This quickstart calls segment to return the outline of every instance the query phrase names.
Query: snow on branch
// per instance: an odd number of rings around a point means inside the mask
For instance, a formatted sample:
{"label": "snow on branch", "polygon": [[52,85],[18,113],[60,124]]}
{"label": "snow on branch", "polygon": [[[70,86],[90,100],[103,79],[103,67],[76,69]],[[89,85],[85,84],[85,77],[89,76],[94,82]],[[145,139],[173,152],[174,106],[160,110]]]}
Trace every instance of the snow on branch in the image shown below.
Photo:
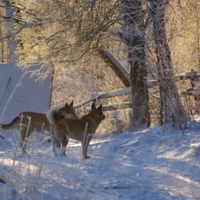
{"label": "snow on branch", "polygon": [[[117,90],[116,90],[105,92],[101,92],[91,93],[90,97],[91,98],[74,106],[75,109],[80,107],[90,102],[100,98],[109,98],[119,96],[126,95],[131,93],[131,87],[126,87],[128,88],[124,88]],[[153,87],[157,85],[157,81],[148,81],[148,86],[149,88]]]}
{"label": "snow on branch", "polygon": [[108,98],[118,96],[127,95],[125,94],[129,94],[131,93],[131,89],[129,86],[128,88],[124,88],[117,90],[105,92],[101,92],[91,93],[90,98],[96,98],[94,99],[99,98]]}
{"label": "snow on branch", "polygon": [[108,98],[112,97],[119,96],[123,95],[128,94],[131,92],[131,88],[129,87],[130,88],[125,88],[117,90],[106,92],[101,92],[93,93],[90,95],[90,99],[86,100],[87,101],[81,102],[81,103],[74,106],[75,109],[80,107],[86,104],[99,98]]}

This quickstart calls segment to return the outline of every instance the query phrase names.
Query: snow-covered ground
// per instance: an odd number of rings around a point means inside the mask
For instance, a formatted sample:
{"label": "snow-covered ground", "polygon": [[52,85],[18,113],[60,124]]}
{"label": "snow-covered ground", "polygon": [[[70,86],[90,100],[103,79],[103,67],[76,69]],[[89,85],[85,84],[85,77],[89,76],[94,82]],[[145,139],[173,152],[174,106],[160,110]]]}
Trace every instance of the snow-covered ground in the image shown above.
{"label": "snow-covered ground", "polygon": [[200,199],[200,124],[192,122],[188,124],[189,128],[183,132],[166,126],[137,130],[131,132],[109,136],[96,136],[92,141],[88,149],[88,154],[92,159],[83,160],[81,154],[81,147],[79,143],[71,140],[66,150],[67,157],[54,157],[51,145],[47,140],[42,142],[42,137],[34,136],[31,138],[27,148],[28,152],[28,156],[24,158],[19,149],[18,139],[14,133],[4,133],[5,138],[0,140],[0,177],[6,181],[6,184],[0,182],[0,199],[40,199],[44,200],[57,199],[64,199],[77,200],[81,199],[108,200],[122,199],[153,200],[178,199],[182,200],[187,199]]}

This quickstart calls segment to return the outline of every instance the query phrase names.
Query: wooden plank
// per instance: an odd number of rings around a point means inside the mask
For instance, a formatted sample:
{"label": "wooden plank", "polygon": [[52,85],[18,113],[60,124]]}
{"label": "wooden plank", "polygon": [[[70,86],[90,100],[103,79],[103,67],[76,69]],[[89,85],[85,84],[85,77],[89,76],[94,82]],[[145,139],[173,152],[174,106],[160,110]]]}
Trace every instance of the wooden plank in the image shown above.
{"label": "wooden plank", "polygon": [[[74,105],[74,107],[75,109],[80,107],[86,104],[99,98],[109,98],[113,97],[118,96],[126,95],[131,93],[131,88],[129,87],[125,88],[124,88],[117,90],[105,92],[100,92],[92,93],[90,94],[90,98],[85,101],[80,103],[81,104]],[[153,86],[157,85],[157,81],[148,81],[148,87],[155,87]]]}
{"label": "wooden plank", "polygon": [[125,85],[126,87],[130,87],[129,74],[124,68],[113,55],[114,54],[110,53],[108,49],[106,49],[102,44],[100,52],[99,53],[107,64],[108,64],[115,73]]}
{"label": "wooden plank", "polygon": [[103,111],[118,110],[119,109],[132,108],[132,103],[130,102],[124,102],[122,103],[114,104],[110,105],[106,105],[102,107]]}
{"label": "wooden plank", "polygon": [[[108,111],[121,109],[132,108],[132,103],[130,102],[124,102],[122,103],[113,104],[107,105],[103,105],[102,107],[103,111]],[[85,111],[88,111],[89,112],[91,108],[89,107],[85,109],[87,110]]]}
{"label": "wooden plank", "polygon": [[80,103],[73,106],[74,109],[76,109],[92,101],[96,99],[96,97],[92,97],[94,98],[91,98],[85,101]]}
{"label": "wooden plank", "polygon": [[74,105],[73,107],[76,109],[90,102],[96,100],[94,99],[103,98],[108,98],[112,97],[119,96],[127,94],[130,94],[131,90],[130,86],[129,88],[125,88],[117,90],[107,92],[103,92],[91,93],[90,97],[91,98],[87,100],[83,102],[82,102],[79,104]]}
{"label": "wooden plank", "polygon": [[120,96],[124,95],[129,94],[131,93],[131,89],[129,86],[128,88],[124,88],[117,90],[105,92],[101,92],[91,93],[90,98],[96,98],[94,99],[99,98],[108,98],[113,97]]}

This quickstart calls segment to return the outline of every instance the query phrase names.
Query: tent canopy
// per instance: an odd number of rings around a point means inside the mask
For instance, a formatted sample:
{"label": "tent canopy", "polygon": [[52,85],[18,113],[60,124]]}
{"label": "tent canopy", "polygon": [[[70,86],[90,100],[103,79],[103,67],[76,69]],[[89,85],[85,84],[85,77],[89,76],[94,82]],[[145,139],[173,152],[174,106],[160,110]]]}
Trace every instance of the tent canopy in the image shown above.
{"label": "tent canopy", "polygon": [[41,82],[40,81],[36,81],[37,77],[36,76],[30,77],[32,71],[40,68],[42,64],[40,63],[33,63],[31,67],[27,71],[23,71],[19,69],[15,63],[9,63],[5,64],[0,64],[0,123],[7,123],[12,121],[15,116],[24,111],[29,111],[42,113],[46,113],[50,107],[51,101],[51,97],[52,89],[51,89],[53,70],[49,73],[46,79]]}

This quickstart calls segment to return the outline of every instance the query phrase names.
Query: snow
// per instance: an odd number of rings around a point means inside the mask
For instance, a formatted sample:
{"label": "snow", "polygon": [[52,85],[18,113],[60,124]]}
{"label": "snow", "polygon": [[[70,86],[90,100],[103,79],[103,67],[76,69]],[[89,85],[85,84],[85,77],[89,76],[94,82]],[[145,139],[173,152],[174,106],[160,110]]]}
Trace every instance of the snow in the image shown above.
{"label": "snow", "polygon": [[[5,139],[0,139],[0,178],[4,178],[6,184],[0,183],[0,191],[1,199],[41,199],[45,200],[56,199],[92,199],[97,200],[114,199],[138,199],[159,200],[178,199],[182,200],[189,199],[200,199],[200,124],[197,122],[190,122],[184,133],[180,130],[172,128],[167,125],[144,129],[136,129],[129,132],[120,134],[103,136],[98,133],[91,142],[88,149],[88,154],[92,158],[86,160],[82,159],[81,150],[81,145],[77,142],[71,139],[66,151],[67,157],[54,157],[50,143],[41,136],[37,134],[33,134],[30,139],[27,148],[28,156],[23,156],[20,151],[19,146],[19,140],[16,133],[9,132],[3,135]],[[200,117],[196,117],[196,121],[200,121]]]}
{"label": "snow", "polygon": [[23,71],[18,68],[15,63],[7,63],[5,64],[0,64],[0,123],[7,123],[11,122],[13,118],[21,112],[26,111],[31,111],[43,113],[46,113],[50,107],[51,91],[52,73],[49,73],[47,78],[43,82],[35,81],[36,76],[30,77],[32,71],[40,68],[41,63],[29,63],[29,65],[33,65],[27,71]]}

